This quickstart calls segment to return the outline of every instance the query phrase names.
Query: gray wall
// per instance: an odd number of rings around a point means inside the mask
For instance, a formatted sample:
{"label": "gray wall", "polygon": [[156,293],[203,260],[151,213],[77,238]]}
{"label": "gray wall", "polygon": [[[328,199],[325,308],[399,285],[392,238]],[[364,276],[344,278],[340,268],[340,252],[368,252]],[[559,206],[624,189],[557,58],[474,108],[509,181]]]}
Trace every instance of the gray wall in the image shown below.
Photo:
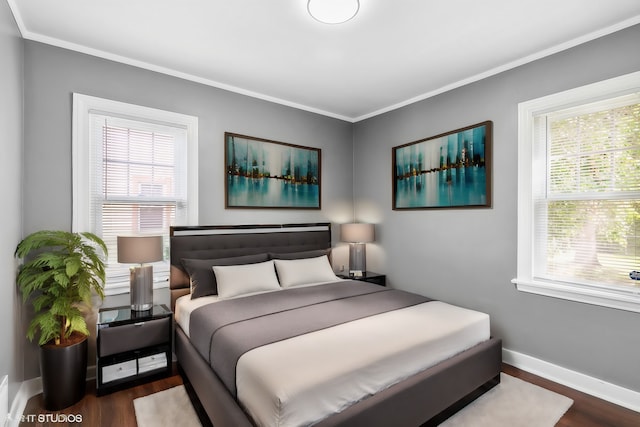
{"label": "gray wall", "polygon": [[[29,41],[24,43],[24,234],[43,228],[71,229],[71,92],[76,92],[199,116],[200,224],[229,223],[316,221],[346,222],[352,220],[354,201],[357,219],[379,223],[376,243],[368,246],[369,269],[387,273],[390,285],[491,313],[493,334],[503,338],[506,347],[640,392],[640,378],[634,376],[640,355],[639,315],[631,313],[516,292],[510,281],[516,275],[517,106],[519,102],[640,69],[640,58],[637,54],[640,26],[635,27],[467,86],[354,125],[172,77]],[[391,211],[391,147],[485,120],[494,120],[493,209],[476,210],[415,211],[395,212]],[[319,211],[241,211],[224,209],[222,160],[224,130],[323,149],[323,209]],[[15,39],[15,27],[4,5],[0,12],[0,51],[3,61],[1,111],[10,124],[2,126],[4,153],[3,182],[20,182],[21,96],[21,47]],[[15,331],[23,326],[13,322],[15,291],[3,290],[1,337],[18,343],[18,349],[7,359],[3,353],[0,368],[20,377],[19,361],[25,355],[24,379],[38,376],[37,353]],[[15,265],[12,256],[20,232],[19,190],[9,185],[2,189],[10,214],[3,230],[5,246],[0,253],[0,273],[12,284]],[[354,152],[356,171],[352,174]]]}
{"label": "gray wall", "polygon": [[8,5],[5,1],[0,1],[0,57],[2,61],[0,68],[0,142],[2,149],[2,166],[0,170],[0,198],[3,202],[2,226],[0,230],[0,290],[0,342],[16,351],[0,350],[0,376],[9,375],[9,398],[11,402],[22,380],[22,359],[23,353],[22,344],[25,340],[22,327],[20,304],[15,285],[15,277],[17,262],[13,257],[14,250],[21,237],[22,200],[21,202],[22,176],[23,100],[23,47],[19,32]]}
{"label": "gray wall", "polygon": [[[352,124],[338,120],[267,102],[172,77],[27,40],[24,47],[25,65],[25,137],[24,232],[28,233],[45,228],[70,229],[72,220],[71,151],[72,93],[75,92],[192,115],[199,117],[199,224],[308,222],[327,221],[338,223],[351,220],[353,215],[352,140]],[[227,131],[322,149],[322,210],[224,210],[223,135]],[[37,357],[30,356],[26,361],[25,378],[38,377]],[[337,241],[337,226],[333,235]]]}
{"label": "gray wall", "polygon": [[[640,377],[637,373],[640,359],[640,314],[518,292],[510,282],[516,275],[517,179],[517,107],[519,102],[624,74],[640,70],[640,25],[628,29],[395,111],[356,124],[354,132],[356,219],[379,223],[377,241],[368,249],[370,270],[386,272],[391,286],[418,292],[439,299],[491,313],[493,335],[503,338],[505,347],[640,392]],[[391,160],[392,147],[480,122],[491,119],[494,124],[493,209],[455,210],[392,211]]]}

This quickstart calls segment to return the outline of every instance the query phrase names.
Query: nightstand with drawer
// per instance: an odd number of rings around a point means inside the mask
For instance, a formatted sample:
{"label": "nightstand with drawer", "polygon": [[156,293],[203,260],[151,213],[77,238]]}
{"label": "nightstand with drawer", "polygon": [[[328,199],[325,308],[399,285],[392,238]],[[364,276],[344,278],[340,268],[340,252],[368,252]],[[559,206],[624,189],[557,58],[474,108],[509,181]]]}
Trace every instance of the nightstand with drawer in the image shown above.
{"label": "nightstand with drawer", "polygon": [[99,311],[97,323],[96,353],[97,357],[96,370],[96,394],[101,395],[127,387],[170,375],[172,368],[172,331],[173,313],[164,305],[155,305],[148,311],[133,311],[130,306],[111,308],[104,308]]}

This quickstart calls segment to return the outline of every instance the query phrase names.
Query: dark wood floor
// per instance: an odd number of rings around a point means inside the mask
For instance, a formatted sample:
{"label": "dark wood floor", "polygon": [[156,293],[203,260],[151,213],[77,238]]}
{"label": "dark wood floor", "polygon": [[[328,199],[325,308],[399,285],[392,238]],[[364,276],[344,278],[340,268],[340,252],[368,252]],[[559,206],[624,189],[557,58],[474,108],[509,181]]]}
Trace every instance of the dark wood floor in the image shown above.
{"label": "dark wood floor", "polygon": [[556,425],[558,427],[640,427],[640,413],[632,411],[628,409],[578,391],[529,373],[503,363],[503,372],[529,382],[571,398],[575,401],[572,406]]}
{"label": "dark wood floor", "polygon": [[[86,397],[77,404],[62,411],[50,414],[51,418],[58,414],[70,414],[75,416],[82,415],[82,423],[62,423],[52,418],[50,422],[37,422],[37,415],[51,413],[43,409],[42,395],[36,396],[29,400],[24,412],[24,419],[32,418],[36,421],[23,421],[20,426],[65,426],[136,427],[136,421],[132,402],[136,398],[151,394],[184,383],[174,368],[174,375],[168,378],[141,385],[100,397],[96,397],[94,383],[88,384]],[[503,368],[503,372],[564,395],[574,400],[574,404],[562,418],[556,426],[560,427],[640,427],[640,414],[619,406],[569,388],[505,364]]]}

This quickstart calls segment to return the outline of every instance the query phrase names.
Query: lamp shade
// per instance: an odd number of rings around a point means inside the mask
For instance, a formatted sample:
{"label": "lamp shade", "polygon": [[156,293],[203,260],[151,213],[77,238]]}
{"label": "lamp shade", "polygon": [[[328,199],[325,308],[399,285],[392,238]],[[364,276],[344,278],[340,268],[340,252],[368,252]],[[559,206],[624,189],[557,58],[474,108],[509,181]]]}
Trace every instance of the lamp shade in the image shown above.
{"label": "lamp shade", "polygon": [[354,243],[368,243],[374,241],[374,224],[356,223],[350,223],[346,224],[341,224],[341,240],[345,242]]}
{"label": "lamp shade", "polygon": [[118,263],[146,263],[159,261],[163,260],[163,251],[162,236],[117,236]]}

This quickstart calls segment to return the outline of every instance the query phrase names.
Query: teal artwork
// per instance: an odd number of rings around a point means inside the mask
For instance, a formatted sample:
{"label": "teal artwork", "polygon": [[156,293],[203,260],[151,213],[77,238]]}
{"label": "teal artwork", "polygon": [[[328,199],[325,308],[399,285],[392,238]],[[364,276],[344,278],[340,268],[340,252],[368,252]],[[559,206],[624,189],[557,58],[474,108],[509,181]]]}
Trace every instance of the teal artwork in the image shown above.
{"label": "teal artwork", "polygon": [[276,208],[321,209],[321,182],[320,178],[321,164],[321,150],[317,149],[230,133],[226,132],[225,137],[226,208]]}
{"label": "teal artwork", "polygon": [[393,209],[411,209],[491,207],[491,185],[490,160],[492,128],[492,121],[482,123],[406,144],[393,148]]}

